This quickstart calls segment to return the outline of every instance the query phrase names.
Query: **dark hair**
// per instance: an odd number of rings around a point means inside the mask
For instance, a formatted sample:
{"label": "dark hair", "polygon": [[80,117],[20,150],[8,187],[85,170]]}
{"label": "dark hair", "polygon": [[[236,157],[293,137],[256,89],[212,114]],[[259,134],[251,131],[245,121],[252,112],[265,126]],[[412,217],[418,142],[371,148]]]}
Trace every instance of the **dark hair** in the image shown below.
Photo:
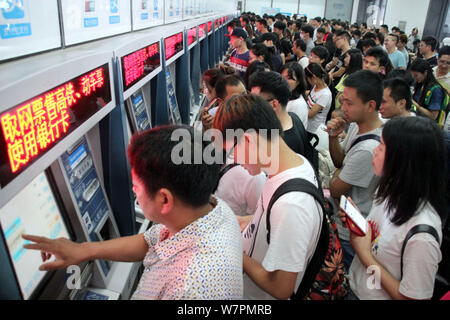
{"label": "dark hair", "polygon": [[375,36],[377,35],[371,32],[368,32],[363,36],[363,40],[366,40],[371,39],[375,41],[377,37]]}
{"label": "dark hair", "polygon": [[217,97],[223,100],[226,98],[227,94],[226,87],[229,86],[239,86],[241,83],[245,89],[245,85],[241,77],[235,74],[233,75],[227,75],[220,78],[217,82],[215,88]]}
{"label": "dark hair", "polygon": [[293,46],[291,41],[287,39],[282,39],[280,42],[280,51],[286,55],[288,55],[292,54],[292,50]]}
{"label": "dark hair", "polygon": [[307,46],[307,45],[302,39],[298,39],[294,41],[295,45],[299,48],[304,52],[306,52]]}
{"label": "dark hair", "polygon": [[271,56],[268,47],[261,43],[257,43],[249,50],[252,51],[255,56],[262,56],[265,63],[266,62],[270,67],[271,63]]}
{"label": "dark hair", "polygon": [[270,94],[278,100],[282,107],[286,107],[288,102],[289,102],[290,90],[289,84],[287,82],[279,73],[273,71],[257,72],[251,76],[249,82],[250,90],[254,87],[259,87],[262,92]]}
{"label": "dark hair", "polygon": [[326,34],[326,32],[325,28],[321,27],[317,29],[317,33],[321,33]]}
{"label": "dark hair", "polygon": [[344,81],[344,86],[354,88],[357,92],[357,96],[364,102],[362,103],[367,103],[372,100],[376,102],[376,110],[379,110],[382,101],[383,93],[383,85],[382,80],[378,74],[374,72],[367,70],[360,70],[348,76]]}
{"label": "dark hair", "polygon": [[434,51],[435,51],[438,45],[438,42],[435,37],[431,36],[424,36],[421,41],[425,43],[427,47],[428,46],[431,46],[431,50]]}
{"label": "dark hair", "polygon": [[385,69],[386,74],[387,74],[393,70],[394,68],[387,52],[383,50],[384,49],[378,47],[374,47],[374,48],[369,49],[367,53],[366,52],[366,57],[370,56],[373,57],[379,62],[380,66],[384,67]]}
{"label": "dark hair", "polygon": [[[199,139],[194,139],[194,128],[187,126],[162,126],[133,135],[128,150],[128,155],[131,166],[134,172],[144,184],[148,194],[151,198],[162,188],[166,188],[185,204],[193,208],[197,208],[208,203],[218,178],[221,164],[210,164],[194,162],[194,156],[198,149],[203,150],[210,147],[211,142],[206,142]],[[181,141],[173,141],[172,134],[177,129],[182,129],[189,134],[190,140],[186,141],[182,140],[184,146],[183,151],[187,150],[191,152],[187,156],[190,161],[190,163],[175,164],[172,160],[172,152],[175,146],[179,145]],[[183,154],[183,160],[186,155]]]}
{"label": "dark hair", "polygon": [[435,122],[425,117],[398,117],[387,122],[384,127],[382,135],[386,148],[383,172],[375,199],[379,205],[386,200],[388,209],[392,213],[390,219],[395,225],[400,226],[408,221],[427,203],[431,204],[442,219],[446,216],[447,202],[446,186],[447,182],[446,163],[446,155],[443,136],[442,132]]}
{"label": "dark hair", "polygon": [[345,54],[350,56],[349,66],[346,69],[346,75],[350,75],[362,69],[362,59],[363,59],[361,51],[358,49],[352,49],[348,51]]}
{"label": "dark hair", "polygon": [[279,41],[279,38],[277,34],[272,32],[270,32],[262,34],[260,38],[261,42],[268,41],[272,41],[274,46],[278,46],[277,45]]}
{"label": "dark hair", "polygon": [[314,32],[314,27],[308,24],[306,24],[301,27],[301,31],[306,32],[304,33],[308,33],[310,38],[313,38]]}
{"label": "dark hair", "polygon": [[271,130],[276,129],[281,136],[283,132],[281,124],[275,112],[270,104],[265,100],[259,96],[250,94],[234,96],[224,102],[218,110],[214,118],[213,128],[219,130],[224,137],[227,129],[248,131],[252,129],[259,133],[260,130],[266,130],[268,140],[271,140]]}
{"label": "dark hair", "polygon": [[235,29],[233,28],[237,28],[239,27],[240,29],[241,25],[240,20],[236,18],[232,19],[227,25],[227,28],[231,27],[231,28]]}
{"label": "dark hair", "polygon": [[248,90],[250,90],[249,80],[252,74],[259,72],[263,72],[267,70],[264,69],[267,69],[272,70],[272,69],[268,63],[261,61],[257,60],[255,61],[254,61],[249,65],[243,78],[244,78],[245,85]]}
{"label": "dark hair", "polygon": [[349,41],[350,43],[351,38],[350,34],[346,31],[344,30],[340,30],[336,32],[336,37],[342,37],[346,39],[348,43]]}
{"label": "dark hair", "polygon": [[217,81],[224,76],[229,74],[233,74],[235,73],[235,69],[227,66],[222,65],[218,68],[214,68],[206,70],[203,75],[203,81],[205,81],[207,85],[212,86],[210,87],[215,88]]}
{"label": "dark hair", "polygon": [[323,80],[328,87],[330,84],[330,79],[328,74],[319,64],[315,63],[311,63],[305,69],[305,74],[306,78],[311,78],[314,76],[318,77],[318,78]]}
{"label": "dark hair", "polygon": [[385,37],[383,33],[379,32],[376,34],[377,39],[379,40],[380,44],[383,44],[385,39]]}
{"label": "dark hair", "polygon": [[403,99],[405,99],[406,103],[405,108],[406,110],[410,110],[412,105],[412,98],[411,94],[410,87],[406,81],[402,78],[398,77],[396,78],[391,78],[386,80],[383,84],[385,89],[389,88],[391,91],[390,95],[396,103]]}
{"label": "dark hair", "polygon": [[245,21],[247,24],[250,23],[250,19],[249,19],[248,15],[242,15],[241,17],[243,21]]}
{"label": "dark hair", "polygon": [[440,58],[444,55],[450,55],[450,46],[444,46],[439,50],[438,57]]}
{"label": "dark hair", "polygon": [[329,55],[328,49],[324,46],[316,46],[312,48],[311,53],[313,53],[319,57],[319,58],[324,60],[324,62],[321,67],[325,67],[326,64],[328,59]]}
{"label": "dark hair", "polygon": [[412,87],[414,84],[414,79],[411,74],[409,70],[406,70],[398,68],[389,72],[386,77],[386,80],[396,78],[400,78],[402,79],[407,83],[408,87]]}
{"label": "dark hair", "polygon": [[389,36],[394,37],[396,40],[396,44],[398,44],[400,40],[399,36],[395,34],[392,33],[387,36]]}
{"label": "dark hair", "polygon": [[268,27],[267,21],[264,19],[258,19],[257,22],[261,24],[266,28]]}
{"label": "dark hair", "polygon": [[424,106],[426,97],[427,89],[436,84],[440,85],[436,79],[433,73],[431,65],[424,59],[418,58],[411,64],[410,71],[418,72],[424,74],[426,73],[426,77],[422,84],[417,82],[414,88],[414,96],[418,90],[421,89],[421,95],[419,101],[417,101],[419,105]]}
{"label": "dark hair", "polygon": [[406,44],[408,43],[409,39],[407,35],[403,33],[404,34],[400,34],[399,37],[399,42]]}
{"label": "dark hair", "polygon": [[391,31],[393,32],[396,31],[401,31],[399,27],[393,26],[395,27],[392,27]]}
{"label": "dark hair", "polygon": [[276,28],[282,31],[283,33],[286,28],[286,24],[285,23],[281,21],[277,21],[274,25],[274,28]]}
{"label": "dark hair", "polygon": [[307,100],[306,91],[307,86],[305,76],[304,70],[303,69],[299,63],[292,61],[282,66],[281,71],[280,69],[280,74],[282,74],[284,70],[287,70],[288,74],[289,77],[294,80],[298,83],[296,88],[291,92],[290,99],[288,100],[295,100],[303,96],[304,99]]}
{"label": "dark hair", "polygon": [[352,32],[352,35],[355,36],[361,37],[361,31],[360,30],[356,30]]}
{"label": "dark hair", "polygon": [[381,28],[382,27],[388,30],[389,30],[389,29],[388,25],[384,24],[379,27]]}

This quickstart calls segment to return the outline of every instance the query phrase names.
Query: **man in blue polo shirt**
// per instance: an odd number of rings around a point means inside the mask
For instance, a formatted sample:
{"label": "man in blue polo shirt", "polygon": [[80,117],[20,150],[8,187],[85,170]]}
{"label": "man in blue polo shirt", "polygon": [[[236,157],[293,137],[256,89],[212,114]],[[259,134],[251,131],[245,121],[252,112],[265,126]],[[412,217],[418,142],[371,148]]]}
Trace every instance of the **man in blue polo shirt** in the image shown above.
{"label": "man in blue polo shirt", "polygon": [[405,56],[397,49],[397,45],[399,41],[399,37],[397,35],[393,34],[389,34],[385,39],[385,46],[387,51],[389,55],[389,57],[395,69],[399,68],[402,69],[406,69],[407,65],[407,62]]}
{"label": "man in blue polo shirt", "polygon": [[231,54],[231,56],[228,62],[228,65],[236,69],[237,73],[242,77],[244,76],[249,65],[250,53],[245,40],[246,40],[248,36],[246,31],[241,28],[235,28],[230,35],[230,42],[231,46],[235,49]]}

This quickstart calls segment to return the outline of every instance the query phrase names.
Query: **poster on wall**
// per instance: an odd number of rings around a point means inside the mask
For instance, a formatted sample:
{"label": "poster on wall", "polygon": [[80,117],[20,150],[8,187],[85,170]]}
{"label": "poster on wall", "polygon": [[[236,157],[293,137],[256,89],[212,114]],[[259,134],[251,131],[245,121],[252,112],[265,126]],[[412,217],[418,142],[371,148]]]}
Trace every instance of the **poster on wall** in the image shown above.
{"label": "poster on wall", "polygon": [[366,12],[364,21],[365,20],[369,28],[374,27],[378,28],[379,27],[384,23],[384,18],[386,10],[387,2],[387,0],[369,0],[367,4]]}
{"label": "poster on wall", "polygon": [[108,0],[61,0],[61,8],[63,20],[65,45],[70,45],[119,34],[131,31],[130,1]]}
{"label": "poster on wall", "polygon": [[138,30],[146,28],[160,25],[164,24],[164,0],[132,0],[133,30]]}
{"label": "poster on wall", "polygon": [[192,18],[196,16],[196,7],[195,0],[184,0],[183,3],[183,20]]}
{"label": "poster on wall", "polygon": [[165,0],[165,23],[170,23],[182,20],[182,0]]}
{"label": "poster on wall", "polygon": [[353,6],[353,1],[343,0],[327,0],[326,3],[325,13],[325,17],[328,19],[339,19],[343,21],[351,21],[351,18]]}
{"label": "poster on wall", "polygon": [[56,48],[61,47],[61,42],[57,1],[47,1],[43,2],[39,1],[23,0],[0,0],[0,61]]}

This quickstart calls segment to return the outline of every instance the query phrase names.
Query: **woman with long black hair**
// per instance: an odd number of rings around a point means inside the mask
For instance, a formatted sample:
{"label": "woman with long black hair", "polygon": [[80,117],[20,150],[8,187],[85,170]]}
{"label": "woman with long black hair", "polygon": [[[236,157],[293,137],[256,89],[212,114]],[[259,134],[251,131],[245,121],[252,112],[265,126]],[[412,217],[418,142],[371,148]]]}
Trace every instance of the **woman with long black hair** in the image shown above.
{"label": "woman with long black hair", "polygon": [[291,94],[286,108],[288,112],[293,112],[299,117],[305,128],[307,128],[308,120],[308,106],[306,100],[307,99],[306,92],[306,83],[304,71],[300,64],[294,61],[288,63],[281,68],[281,74],[283,78],[287,81],[289,85],[291,90]]}
{"label": "woman with long black hair", "polygon": [[[434,284],[439,262],[442,258],[440,243],[442,239],[442,223],[447,213],[447,183],[445,146],[442,132],[436,124],[429,119],[421,117],[397,117],[386,123],[382,133],[381,142],[374,152],[373,161],[374,173],[380,177],[380,182],[371,211],[367,218],[368,226],[366,235],[362,238],[351,233],[350,242],[356,253],[349,272],[351,289],[356,298],[367,300],[392,299],[430,299],[433,295]],[[429,230],[434,230],[435,236],[427,232],[417,233],[407,239],[417,225],[426,225]],[[341,221],[346,222],[345,214],[340,210]]]}
{"label": "woman with long black hair", "polygon": [[439,83],[435,77],[431,66],[425,59],[416,59],[412,64],[410,70],[413,77],[416,82],[414,89],[413,98],[414,111],[419,115],[427,117],[437,122],[441,127],[444,125],[445,117],[445,109],[441,106],[449,104],[448,95],[446,95],[446,91]]}

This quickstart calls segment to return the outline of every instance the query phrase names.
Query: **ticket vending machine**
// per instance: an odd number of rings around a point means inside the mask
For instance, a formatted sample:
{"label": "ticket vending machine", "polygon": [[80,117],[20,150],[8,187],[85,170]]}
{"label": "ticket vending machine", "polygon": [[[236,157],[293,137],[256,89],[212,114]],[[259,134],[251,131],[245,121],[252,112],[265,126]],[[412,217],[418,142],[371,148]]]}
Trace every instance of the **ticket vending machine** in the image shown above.
{"label": "ticket vending machine", "polygon": [[200,48],[198,40],[198,29],[197,22],[195,21],[190,23],[186,25],[187,33],[187,46],[189,66],[189,80],[190,108],[190,124],[193,125],[193,121],[196,117],[200,109],[200,83],[201,79],[200,62]]}
{"label": "ticket vending machine", "polygon": [[161,40],[162,44],[163,70],[161,75],[158,75],[158,86],[156,112],[156,121],[157,125],[168,124],[189,124],[190,106],[188,58],[185,54],[185,34],[182,22],[174,25],[170,29],[166,29]]}
{"label": "ticket vending machine", "polygon": [[[77,242],[98,241],[116,238],[120,235],[113,209],[104,188],[104,180],[100,128],[116,108],[113,81],[112,52],[97,52],[70,48],[12,62],[0,66],[0,94],[2,101],[0,112],[0,280],[2,284],[0,299],[128,299],[132,292],[139,264],[114,262],[97,260],[84,263],[71,269],[52,272],[41,272],[37,269],[42,262],[40,252],[22,249],[25,242],[21,237],[22,233],[39,235],[52,238],[65,237]],[[118,171],[127,169],[117,167]]]}
{"label": "ticket vending machine", "polygon": [[[127,41],[123,41],[121,46],[114,50],[114,52],[118,75],[117,80],[117,97],[118,103],[121,107],[122,113],[122,117],[127,119],[127,142],[131,139],[132,134],[150,129],[154,124],[153,119],[155,119],[155,108],[151,107],[156,105],[156,92],[157,84],[156,75],[162,72],[161,57],[160,50],[161,46],[159,34],[153,30],[161,31],[162,27],[153,29],[152,32],[144,31],[137,34],[136,37],[131,39],[128,37]],[[146,219],[142,210],[138,204],[136,199],[134,199],[134,209],[136,217],[136,230],[138,234],[146,231],[151,226],[151,222]]]}
{"label": "ticket vending machine", "polygon": [[208,45],[209,68],[213,68],[216,66],[217,60],[216,62],[215,49],[215,38],[214,29],[215,25],[214,24],[215,20],[211,20],[207,22]]}
{"label": "ticket vending machine", "polygon": [[208,37],[207,27],[207,23],[203,23],[199,24],[199,33],[200,51],[200,64],[201,74],[202,74],[207,70],[209,69],[209,45],[207,35]]}

